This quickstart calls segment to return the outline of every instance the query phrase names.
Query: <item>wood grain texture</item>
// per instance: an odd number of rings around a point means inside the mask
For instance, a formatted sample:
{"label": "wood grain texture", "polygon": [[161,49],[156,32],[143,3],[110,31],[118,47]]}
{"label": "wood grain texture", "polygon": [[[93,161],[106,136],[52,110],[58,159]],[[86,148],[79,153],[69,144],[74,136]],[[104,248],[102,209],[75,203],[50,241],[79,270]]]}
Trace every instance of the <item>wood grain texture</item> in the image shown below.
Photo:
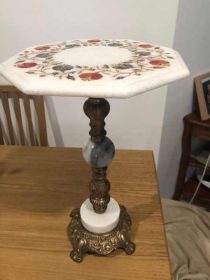
{"label": "wood grain texture", "polygon": [[165,235],[163,226],[157,182],[155,172],[152,152],[146,151],[117,151],[116,156],[108,171],[108,176],[112,185],[111,195],[127,207],[133,221],[132,232],[132,237],[137,247],[134,255],[130,256],[119,250],[106,257],[86,256],[82,264],[74,263],[69,257],[71,246],[67,236],[67,228],[69,221],[69,214],[72,209],[79,206],[89,194],[87,186],[91,176],[91,171],[88,165],[83,161],[81,149],[36,147],[0,146],[0,280],[35,280],[39,279],[50,280],[65,280],[70,279],[91,280],[100,278],[102,280],[126,280],[141,280],[165,280],[171,279]]}

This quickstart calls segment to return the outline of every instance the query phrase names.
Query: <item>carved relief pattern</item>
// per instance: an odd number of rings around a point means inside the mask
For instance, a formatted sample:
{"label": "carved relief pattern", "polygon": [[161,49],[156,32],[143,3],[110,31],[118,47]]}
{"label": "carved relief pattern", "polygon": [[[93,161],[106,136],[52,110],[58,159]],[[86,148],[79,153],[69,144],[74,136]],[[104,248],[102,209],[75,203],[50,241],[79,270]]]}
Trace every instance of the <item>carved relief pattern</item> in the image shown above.
{"label": "carved relief pattern", "polygon": [[91,202],[96,213],[104,213],[107,208],[108,204],[110,200],[109,189],[110,191],[110,183],[106,177],[106,173],[107,167],[103,167],[105,168],[92,168],[93,176],[89,186],[90,192],[90,202]]}
{"label": "carved relief pattern", "polygon": [[70,255],[74,261],[81,262],[85,253],[89,252],[90,253],[95,253],[101,255],[106,255],[119,248],[124,249],[127,254],[132,254],[135,249],[135,245],[130,241],[129,236],[131,225],[131,220],[124,206],[120,206],[121,210],[120,219],[117,227],[112,231],[104,234],[100,234],[92,233],[88,231],[82,226],[80,218],[79,209],[73,210],[71,214],[72,219],[68,229],[69,236],[73,245],[73,250]]}

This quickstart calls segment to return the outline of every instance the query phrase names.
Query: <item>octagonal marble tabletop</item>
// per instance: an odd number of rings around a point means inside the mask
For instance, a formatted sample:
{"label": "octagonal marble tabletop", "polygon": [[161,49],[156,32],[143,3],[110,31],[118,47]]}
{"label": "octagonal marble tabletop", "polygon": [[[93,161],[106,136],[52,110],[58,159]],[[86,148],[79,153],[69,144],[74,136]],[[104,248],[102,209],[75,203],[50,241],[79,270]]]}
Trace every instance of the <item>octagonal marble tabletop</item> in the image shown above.
{"label": "octagonal marble tabletop", "polygon": [[175,51],[169,48],[158,46],[148,43],[131,40],[121,39],[86,39],[82,40],[73,40],[30,47],[4,62],[0,66],[0,73],[25,94],[48,95],[77,96],[81,96],[105,98],[109,97],[116,98],[127,98],[161,86],[187,76],[189,72],[185,64],[179,54]]}

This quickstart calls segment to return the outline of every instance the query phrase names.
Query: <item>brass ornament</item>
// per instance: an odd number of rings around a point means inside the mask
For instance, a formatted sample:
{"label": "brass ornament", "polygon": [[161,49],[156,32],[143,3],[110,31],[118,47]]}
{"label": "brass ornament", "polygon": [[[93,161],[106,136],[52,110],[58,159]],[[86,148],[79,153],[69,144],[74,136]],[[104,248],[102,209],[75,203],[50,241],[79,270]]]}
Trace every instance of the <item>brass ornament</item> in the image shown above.
{"label": "brass ornament", "polygon": [[[110,106],[107,100],[103,98],[88,98],[84,104],[84,111],[90,120],[90,126],[91,128],[89,133],[91,137],[91,140],[95,143],[99,143],[106,137],[105,123],[104,119],[108,114],[110,110]],[[109,189],[110,191],[110,183],[106,177],[106,173],[107,167],[100,168],[96,168],[92,167],[92,179],[89,186],[90,192],[90,200],[93,206],[95,212],[100,214],[105,212],[108,204],[110,200]]]}
{"label": "brass ornament", "polygon": [[124,251],[129,255],[135,252],[135,243],[131,242],[129,237],[131,226],[131,219],[124,206],[120,206],[121,211],[120,214],[119,222],[116,228],[111,231],[107,233],[99,234],[90,232],[84,228],[81,222],[80,214],[80,210],[77,208],[72,211],[70,216],[72,218],[68,228],[68,234],[70,239],[73,246],[73,250],[71,251],[70,255],[73,260],[80,263],[83,259],[86,253],[91,253],[99,255],[107,255],[119,248],[126,250]]}
{"label": "brass ornament", "polygon": [[90,202],[92,203],[94,211],[99,214],[104,213],[107,208],[108,204],[110,200],[109,189],[110,191],[110,183],[106,176],[107,167],[100,168],[96,168],[92,167],[92,177],[91,181],[89,185],[90,195]]}

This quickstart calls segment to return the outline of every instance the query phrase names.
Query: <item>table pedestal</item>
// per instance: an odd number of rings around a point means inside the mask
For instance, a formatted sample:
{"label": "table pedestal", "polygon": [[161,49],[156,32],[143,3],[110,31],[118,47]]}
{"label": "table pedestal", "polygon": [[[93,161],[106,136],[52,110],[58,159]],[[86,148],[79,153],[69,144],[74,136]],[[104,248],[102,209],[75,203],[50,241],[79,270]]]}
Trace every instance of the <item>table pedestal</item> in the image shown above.
{"label": "table pedestal", "polygon": [[95,253],[101,255],[106,255],[119,248],[124,249],[127,254],[132,254],[135,249],[135,244],[129,240],[129,236],[131,225],[131,220],[124,206],[119,206],[117,202],[113,199],[110,200],[109,189],[110,191],[110,184],[106,176],[107,167],[114,157],[115,149],[112,142],[106,135],[104,118],[108,115],[110,108],[108,101],[102,98],[89,98],[84,105],[84,112],[90,119],[90,139],[83,150],[84,159],[92,166],[92,179],[89,186],[90,192],[90,196],[89,200],[85,201],[80,209],[74,209],[71,214],[72,219],[68,229],[68,233],[73,246],[73,249],[70,255],[74,261],[81,262],[85,253]]}

